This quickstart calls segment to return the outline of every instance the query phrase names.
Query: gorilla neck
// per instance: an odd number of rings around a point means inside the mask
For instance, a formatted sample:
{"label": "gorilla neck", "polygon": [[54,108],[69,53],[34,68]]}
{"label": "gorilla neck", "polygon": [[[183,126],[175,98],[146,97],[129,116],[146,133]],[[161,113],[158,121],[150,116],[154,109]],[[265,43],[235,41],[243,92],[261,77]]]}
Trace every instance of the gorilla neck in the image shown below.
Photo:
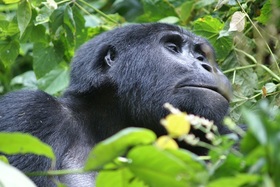
{"label": "gorilla neck", "polygon": [[99,93],[78,94],[75,92],[66,92],[61,98],[63,105],[71,111],[70,116],[76,121],[82,122],[81,128],[84,128],[85,132],[87,132],[95,143],[105,139],[122,129],[128,124],[131,124],[123,114],[124,114],[119,107],[119,103],[112,89],[105,89],[102,93],[98,92]]}

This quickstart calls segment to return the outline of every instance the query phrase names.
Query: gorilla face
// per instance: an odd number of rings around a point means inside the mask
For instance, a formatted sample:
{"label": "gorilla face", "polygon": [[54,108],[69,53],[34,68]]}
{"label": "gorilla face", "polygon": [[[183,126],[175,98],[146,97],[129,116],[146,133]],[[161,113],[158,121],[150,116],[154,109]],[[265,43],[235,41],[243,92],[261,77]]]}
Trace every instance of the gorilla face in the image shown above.
{"label": "gorilla face", "polygon": [[[204,117],[219,123],[227,112],[230,93],[230,84],[228,80],[211,60],[214,55],[212,48],[207,41],[184,30],[173,26],[167,30],[154,32],[140,38],[138,44],[127,42],[131,39],[124,40],[125,46],[131,46],[123,51],[118,51],[118,47],[115,47],[117,56],[115,61],[109,71],[110,76],[117,86],[121,103],[127,111],[132,113],[131,116],[141,121],[144,125],[151,119],[154,123],[158,124],[159,120],[167,114],[163,106],[164,103],[168,102],[183,111]],[[145,29],[145,25],[143,27],[138,29]],[[133,33],[127,35],[132,37]]]}

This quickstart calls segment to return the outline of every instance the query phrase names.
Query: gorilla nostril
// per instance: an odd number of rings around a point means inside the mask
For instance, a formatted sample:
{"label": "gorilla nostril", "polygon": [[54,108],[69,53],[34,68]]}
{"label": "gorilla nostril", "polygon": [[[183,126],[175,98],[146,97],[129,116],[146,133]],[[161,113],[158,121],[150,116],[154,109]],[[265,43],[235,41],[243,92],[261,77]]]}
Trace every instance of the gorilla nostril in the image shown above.
{"label": "gorilla nostril", "polygon": [[201,64],[203,68],[209,72],[213,72],[213,68],[209,65],[204,63],[202,64]]}

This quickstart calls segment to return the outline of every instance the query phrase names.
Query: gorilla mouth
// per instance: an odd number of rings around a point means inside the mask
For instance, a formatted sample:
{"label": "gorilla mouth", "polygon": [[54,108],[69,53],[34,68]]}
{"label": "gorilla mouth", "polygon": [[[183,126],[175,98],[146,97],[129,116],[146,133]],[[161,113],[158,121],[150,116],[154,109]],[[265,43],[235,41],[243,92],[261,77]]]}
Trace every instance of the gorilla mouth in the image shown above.
{"label": "gorilla mouth", "polygon": [[208,85],[179,85],[175,87],[178,88],[192,88],[203,89],[207,89],[215,92],[219,94],[225,98],[229,103],[230,99],[230,94],[225,92],[217,87]]}

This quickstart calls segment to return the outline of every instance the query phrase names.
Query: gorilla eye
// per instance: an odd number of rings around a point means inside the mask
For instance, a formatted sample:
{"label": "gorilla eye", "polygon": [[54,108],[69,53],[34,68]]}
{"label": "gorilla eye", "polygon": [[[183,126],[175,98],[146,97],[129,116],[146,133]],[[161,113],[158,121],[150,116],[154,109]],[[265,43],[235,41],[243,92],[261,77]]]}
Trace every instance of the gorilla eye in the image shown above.
{"label": "gorilla eye", "polygon": [[170,35],[170,33],[165,35],[161,38],[161,41],[163,44],[165,48],[174,53],[180,53],[182,52],[181,48],[183,44],[183,38],[178,34],[171,33]]}
{"label": "gorilla eye", "polygon": [[166,43],[166,48],[167,48],[173,52],[178,53],[182,52],[181,51],[179,46],[178,48],[178,45],[174,43]]}

